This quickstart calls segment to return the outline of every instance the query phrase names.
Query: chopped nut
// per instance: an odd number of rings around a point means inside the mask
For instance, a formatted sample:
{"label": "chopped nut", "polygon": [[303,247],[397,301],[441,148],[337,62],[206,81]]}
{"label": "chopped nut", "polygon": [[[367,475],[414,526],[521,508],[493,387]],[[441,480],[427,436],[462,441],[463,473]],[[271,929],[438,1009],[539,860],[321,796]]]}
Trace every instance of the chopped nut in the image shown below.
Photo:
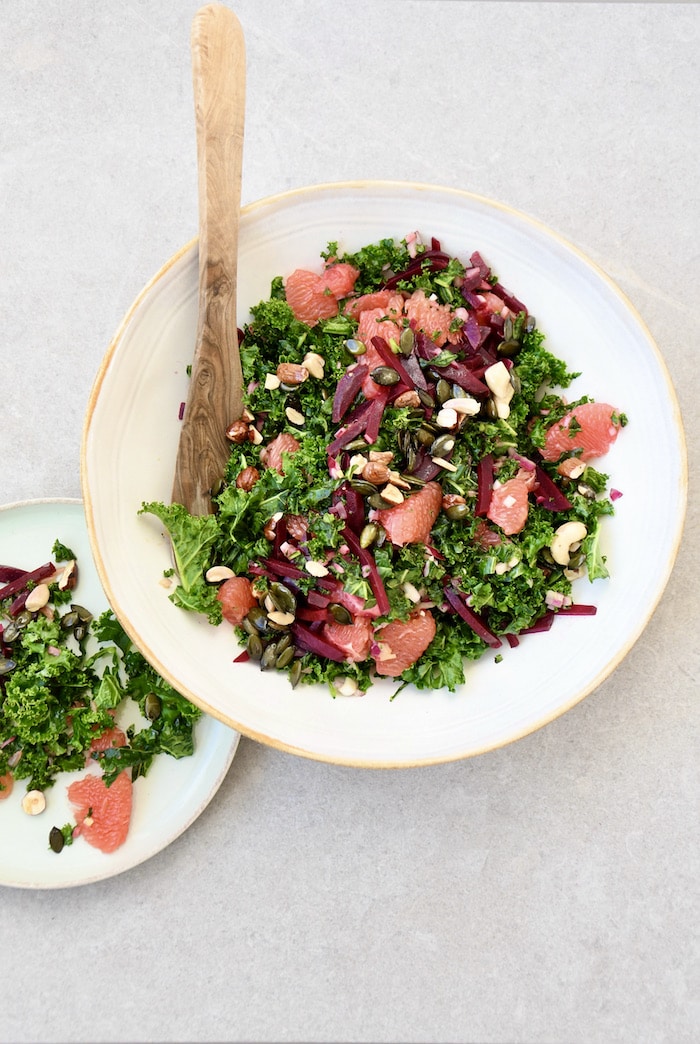
{"label": "chopped nut", "polygon": [[309,371],[305,366],[291,363],[281,363],[277,366],[276,375],[281,383],[292,385],[299,385],[305,382],[309,376]]}
{"label": "chopped nut", "polygon": [[318,379],[322,379],[324,375],[325,359],[319,354],[315,352],[308,352],[303,359],[302,365],[308,372],[311,377]]}
{"label": "chopped nut", "polygon": [[22,807],[25,813],[32,815],[37,815],[43,812],[46,806],[46,800],[42,791],[38,790],[31,790],[26,793],[22,800]]}
{"label": "chopped nut", "polygon": [[256,467],[248,466],[240,472],[236,479],[236,487],[245,491],[250,491],[253,487],[260,477],[260,473]]}
{"label": "chopped nut", "polygon": [[239,419],[233,422],[226,430],[226,438],[233,443],[240,444],[248,440],[249,436],[249,425],[244,421]]}
{"label": "chopped nut", "polygon": [[29,592],[25,602],[25,607],[28,612],[37,612],[49,603],[50,593],[48,584],[40,583]]}
{"label": "chopped nut", "polygon": [[265,379],[264,386],[266,390],[275,390],[279,389],[281,382],[279,378],[275,374],[267,373]]}
{"label": "chopped nut", "polygon": [[369,461],[387,464],[393,459],[393,452],[389,451],[379,451],[369,450]]}
{"label": "chopped nut", "polygon": [[333,685],[339,696],[356,696],[360,693],[358,682],[354,679],[348,676],[340,676],[334,680]]}
{"label": "chopped nut", "polygon": [[582,475],[586,468],[586,464],[573,456],[562,461],[557,467],[557,472],[563,476],[572,479],[578,478]]}
{"label": "chopped nut", "polygon": [[444,407],[437,412],[436,421],[441,428],[450,429],[455,427],[459,419],[457,411],[453,409]]}
{"label": "chopped nut", "polygon": [[250,425],[248,429],[248,439],[251,443],[255,445],[259,445],[262,443],[263,439],[262,435],[254,425]]}
{"label": "chopped nut", "polygon": [[406,407],[415,408],[419,407],[421,404],[419,396],[415,390],[408,390],[400,395],[394,400],[393,405],[398,408]]}
{"label": "chopped nut", "polygon": [[454,410],[457,414],[472,416],[477,414],[480,410],[481,406],[478,400],[468,395],[448,399],[442,404],[444,408]]}
{"label": "chopped nut", "polygon": [[446,510],[457,505],[467,503],[463,496],[456,494],[445,494],[442,499],[442,509]]}
{"label": "chopped nut", "polygon": [[376,485],[389,481],[390,470],[387,465],[379,462],[369,461],[365,465],[361,473],[363,479]]}
{"label": "chopped nut", "polygon": [[587,530],[584,524],[578,521],[568,521],[557,528],[550,544],[550,551],[555,562],[564,566],[568,566],[571,552],[576,549],[587,535]]}
{"label": "chopped nut", "polygon": [[305,563],[305,570],[311,575],[320,578],[328,575],[329,571],[323,563],[315,560],[310,560]]}
{"label": "chopped nut", "polygon": [[274,610],[268,612],[268,618],[271,622],[281,626],[289,626],[294,622],[295,618],[294,614],[273,609]]}
{"label": "chopped nut", "polygon": [[78,576],[78,568],[75,560],[71,558],[64,566],[58,581],[58,588],[61,590],[73,590],[77,584]]}
{"label": "chopped nut", "polygon": [[421,594],[415,586],[409,582],[405,582],[403,585],[403,591],[406,597],[415,604],[421,601]]}
{"label": "chopped nut", "polygon": [[457,471],[457,467],[449,461],[443,458],[433,456],[431,459],[433,462],[444,470],[455,472]]}
{"label": "chopped nut", "polygon": [[286,407],[285,412],[289,422],[297,426],[301,426],[305,424],[305,419],[302,413],[291,407]]}
{"label": "chopped nut", "polygon": [[389,482],[381,491],[381,496],[387,501],[395,505],[400,504],[404,502],[404,496],[400,489]]}
{"label": "chopped nut", "polygon": [[230,579],[235,576],[234,571],[228,567],[219,565],[209,568],[205,574],[205,579],[210,583],[219,583],[225,580]]}

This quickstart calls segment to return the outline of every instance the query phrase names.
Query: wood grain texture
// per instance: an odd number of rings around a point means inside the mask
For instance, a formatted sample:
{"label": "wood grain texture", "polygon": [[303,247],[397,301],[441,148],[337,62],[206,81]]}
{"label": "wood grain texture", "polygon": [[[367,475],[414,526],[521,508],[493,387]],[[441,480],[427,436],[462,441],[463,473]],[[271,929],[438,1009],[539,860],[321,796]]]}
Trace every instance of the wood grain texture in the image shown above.
{"label": "wood grain texture", "polygon": [[242,376],[237,335],[236,303],[238,238],[245,101],[245,50],[242,30],[236,16],[225,7],[214,3],[199,10],[192,21],[191,46],[198,162],[199,208],[199,314],[190,385],[180,436],[171,500],[183,504],[192,514],[203,515],[212,512],[212,491],[223,477],[231,447],[224,434],[228,426],[242,414]]}

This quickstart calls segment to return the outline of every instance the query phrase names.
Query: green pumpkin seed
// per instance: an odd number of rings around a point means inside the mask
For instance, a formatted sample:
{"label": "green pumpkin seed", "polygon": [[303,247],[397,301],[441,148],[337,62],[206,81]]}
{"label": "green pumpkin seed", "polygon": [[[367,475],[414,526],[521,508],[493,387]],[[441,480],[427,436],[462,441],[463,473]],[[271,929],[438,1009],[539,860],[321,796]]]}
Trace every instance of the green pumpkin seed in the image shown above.
{"label": "green pumpkin seed", "polygon": [[23,611],[19,613],[15,619],[15,623],[22,629],[27,626],[27,624],[31,622],[33,618],[32,613],[27,610],[23,610]]}
{"label": "green pumpkin seed", "polygon": [[61,629],[68,631],[72,630],[80,621],[78,614],[75,610],[71,610],[62,616],[60,620],[60,625]]}
{"label": "green pumpkin seed", "polygon": [[452,394],[452,388],[449,382],[443,378],[440,378],[437,383],[436,388],[436,394],[438,402],[441,404],[453,397]]}
{"label": "green pumpkin seed", "polygon": [[426,482],[425,480],[418,477],[409,473],[403,473],[401,476],[403,480],[413,487],[418,488],[425,486]]}
{"label": "green pumpkin seed", "polygon": [[61,852],[65,843],[65,839],[63,833],[59,828],[55,826],[51,828],[49,835],[49,845],[52,851],[57,854]]}
{"label": "green pumpkin seed", "polygon": [[417,393],[420,400],[423,406],[429,409],[435,407],[435,400],[433,396],[427,391],[423,389],[417,389]]}
{"label": "green pumpkin seed", "polygon": [[280,670],[288,666],[294,658],[295,654],[295,648],[290,645],[277,655],[275,662],[275,667]]}
{"label": "green pumpkin seed", "polygon": [[516,354],[520,349],[520,343],[516,340],[511,338],[502,341],[497,347],[498,355],[508,358]]}
{"label": "green pumpkin seed", "polygon": [[430,447],[430,455],[436,457],[444,458],[454,449],[455,439],[451,434],[443,434],[434,440]]}
{"label": "green pumpkin seed", "polygon": [[88,631],[88,627],[85,623],[79,622],[73,629],[73,636],[78,642],[83,641],[86,636]]}
{"label": "green pumpkin seed", "polygon": [[159,697],[154,693],[150,693],[146,696],[144,706],[146,718],[151,721],[155,721],[160,717],[162,710],[162,703]]}
{"label": "green pumpkin seed", "polygon": [[265,648],[260,661],[261,670],[266,670],[271,668],[274,666],[277,656],[277,642],[272,642]]}
{"label": "green pumpkin seed", "polygon": [[388,501],[378,493],[368,497],[367,501],[370,506],[378,510],[384,510],[395,506],[389,501]]}
{"label": "green pumpkin seed", "polygon": [[368,481],[361,479],[354,479],[350,481],[350,486],[359,493],[364,496],[369,496],[378,492],[378,487]]}
{"label": "green pumpkin seed", "polygon": [[349,443],[344,447],[347,451],[351,452],[356,451],[366,451],[370,448],[364,438],[358,438]]}
{"label": "green pumpkin seed", "polygon": [[459,503],[450,506],[445,511],[446,516],[453,521],[459,521],[471,515],[470,507],[465,503]]}
{"label": "green pumpkin seed", "polygon": [[498,409],[495,400],[490,396],[485,402],[483,406],[483,411],[486,417],[493,420],[498,420]]}
{"label": "green pumpkin seed", "polygon": [[406,451],[406,461],[407,469],[410,473],[415,468],[417,461],[417,452],[412,446]]}
{"label": "green pumpkin seed", "polygon": [[250,636],[257,635],[258,631],[253,621],[249,620],[248,617],[245,617],[241,624],[242,629]]}
{"label": "green pumpkin seed", "polygon": [[381,386],[392,386],[400,382],[400,377],[397,371],[390,367],[386,366],[380,366],[371,371],[370,376],[375,383]]}
{"label": "green pumpkin seed", "polygon": [[423,446],[426,447],[430,446],[434,440],[435,436],[435,432],[430,430],[426,427],[421,426],[418,430],[415,437],[418,443]]}
{"label": "green pumpkin seed", "polygon": [[269,592],[269,596],[275,606],[280,612],[287,613],[294,613],[296,609],[297,604],[295,596],[285,585],[278,582],[274,582],[270,585]]}
{"label": "green pumpkin seed", "polygon": [[347,625],[352,623],[352,615],[345,607],[337,603],[334,603],[329,606],[329,611],[336,622],[342,625]]}
{"label": "green pumpkin seed", "polygon": [[277,651],[278,655],[283,652],[289,648],[293,646],[293,640],[291,634],[287,631],[277,642]]}
{"label": "green pumpkin seed", "polygon": [[252,660],[258,661],[261,659],[263,652],[263,644],[261,638],[255,633],[250,635],[247,645],[247,650]]}
{"label": "green pumpkin seed", "polygon": [[368,523],[363,529],[360,534],[360,546],[363,548],[368,548],[376,539],[379,531],[377,525],[373,523]]}
{"label": "green pumpkin seed", "polygon": [[587,499],[592,500],[596,499],[596,493],[594,489],[589,485],[585,483],[579,483],[577,487],[578,493]]}
{"label": "green pumpkin seed", "polygon": [[72,611],[76,612],[82,623],[89,623],[93,618],[92,613],[84,607],[76,603],[72,603],[71,606]]}
{"label": "green pumpkin seed", "polygon": [[269,625],[266,612],[259,607],[253,607],[247,615],[246,619],[253,624],[258,634],[266,635]]}
{"label": "green pumpkin seed", "polygon": [[0,676],[6,675],[16,668],[16,663],[10,659],[0,655]]}
{"label": "green pumpkin seed", "polygon": [[536,326],[536,318],[532,315],[528,315],[524,325],[524,329],[526,333],[532,333]]}
{"label": "green pumpkin seed", "polygon": [[504,340],[510,340],[513,336],[513,322],[510,316],[505,319],[503,327],[503,336]]}
{"label": "green pumpkin seed", "polygon": [[292,664],[290,668],[289,675],[290,683],[292,688],[296,687],[301,677],[302,671],[302,664],[300,659],[296,659]]}
{"label": "green pumpkin seed", "polygon": [[364,343],[353,338],[352,338],[345,341],[345,348],[352,356],[360,356],[366,353],[366,347]]}
{"label": "green pumpkin seed", "polygon": [[402,331],[399,341],[399,347],[401,354],[407,357],[412,353],[415,343],[415,336],[413,330],[408,327]]}
{"label": "green pumpkin seed", "polygon": [[22,630],[15,621],[11,621],[4,629],[2,633],[2,641],[9,644],[16,640],[20,635]]}

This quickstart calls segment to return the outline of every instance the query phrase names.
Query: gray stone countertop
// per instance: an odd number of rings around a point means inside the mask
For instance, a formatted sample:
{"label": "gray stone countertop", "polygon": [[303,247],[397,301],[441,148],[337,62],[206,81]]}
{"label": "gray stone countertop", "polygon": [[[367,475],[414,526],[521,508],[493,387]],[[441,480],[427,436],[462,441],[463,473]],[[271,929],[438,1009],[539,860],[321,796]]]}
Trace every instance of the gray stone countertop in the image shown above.
{"label": "gray stone countertop", "polygon": [[[122,875],[81,888],[58,891],[2,890],[1,1041],[173,1041],[678,1042],[698,1040],[698,651],[700,568],[695,464],[700,433],[697,374],[700,216],[698,68],[700,9],[696,4],[447,2],[443,0],[238,0],[249,56],[243,202],[305,184],[364,178],[410,180],[466,188],[534,216],[578,246],[616,281],[646,322],[666,361],[684,416],[691,480],[685,535],[670,582],[640,641],[601,687],[560,719],[515,744],[471,760],[431,768],[378,772],[309,761],[244,739],[218,796],[184,835],[157,856]],[[80,439],[86,404],[102,355],[134,297],[164,262],[196,233],[196,166],[188,41],[195,0],[105,0],[2,0],[0,37],[0,293],[2,502],[39,497],[80,497]]]}

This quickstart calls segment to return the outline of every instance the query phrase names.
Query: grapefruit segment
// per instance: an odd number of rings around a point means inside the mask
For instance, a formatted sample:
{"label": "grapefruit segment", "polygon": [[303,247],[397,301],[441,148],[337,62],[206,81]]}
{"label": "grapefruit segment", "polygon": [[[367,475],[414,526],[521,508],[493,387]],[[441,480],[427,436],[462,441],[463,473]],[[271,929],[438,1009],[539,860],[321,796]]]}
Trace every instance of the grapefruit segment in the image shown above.
{"label": "grapefruit segment", "polygon": [[437,482],[429,482],[421,489],[405,498],[403,502],[391,508],[378,510],[377,517],[392,543],[401,546],[412,543],[427,543],[433,526],[442,508],[442,488]]}
{"label": "grapefruit segment", "polygon": [[409,321],[417,330],[422,332],[440,348],[447,342],[455,343],[461,339],[461,330],[449,330],[454,318],[449,307],[427,297],[423,289],[418,289],[405,302],[404,309]]}
{"label": "grapefruit segment", "polygon": [[615,441],[622,425],[616,409],[609,404],[589,402],[575,407],[548,429],[542,451],[542,457],[547,461],[557,461],[562,455],[577,453],[577,458],[583,462],[602,456],[607,452]]}
{"label": "grapefruit segment", "polygon": [[127,836],[130,822],[132,806],[132,782],[128,771],[124,770],[116,778],[110,787],[106,786],[101,776],[90,774],[68,786],[68,797],[75,810],[75,816],[79,832],[89,844],[106,853],[111,853],[123,844]]}
{"label": "grapefruit segment", "polygon": [[284,474],[283,465],[283,453],[293,454],[299,449],[300,443],[294,436],[287,432],[283,432],[277,436],[261,451],[260,456],[261,461],[267,467],[275,470],[280,474]]}
{"label": "grapefruit segment", "polygon": [[307,325],[313,326],[322,319],[330,319],[338,313],[338,299],[351,292],[359,273],[353,266],[343,263],[338,263],[330,266],[320,275],[305,269],[297,269],[288,276],[285,283],[285,293],[286,299],[296,318]]}
{"label": "grapefruit segment", "polygon": [[517,474],[516,476],[493,488],[487,514],[487,518],[498,526],[507,535],[513,535],[521,532],[526,523],[528,515],[528,491],[529,483]]}
{"label": "grapefruit segment", "polygon": [[235,576],[225,581],[219,588],[216,596],[221,605],[224,619],[235,626],[239,626],[250,610],[258,604],[253,594],[251,581],[245,577]]}
{"label": "grapefruit segment", "polygon": [[14,778],[11,772],[9,771],[3,775],[0,775],[0,801],[9,798],[12,792],[14,784]]}
{"label": "grapefruit segment", "polygon": [[420,658],[429,646],[436,633],[436,625],[432,614],[427,610],[420,610],[411,614],[407,621],[395,620],[377,630],[376,634],[377,652],[372,653],[377,673],[384,676],[397,677]]}
{"label": "grapefruit segment", "polygon": [[345,653],[345,659],[349,662],[362,662],[368,658],[373,638],[373,629],[371,619],[367,617],[358,617],[350,624],[341,624],[334,622],[325,623],[322,631],[323,637]]}

